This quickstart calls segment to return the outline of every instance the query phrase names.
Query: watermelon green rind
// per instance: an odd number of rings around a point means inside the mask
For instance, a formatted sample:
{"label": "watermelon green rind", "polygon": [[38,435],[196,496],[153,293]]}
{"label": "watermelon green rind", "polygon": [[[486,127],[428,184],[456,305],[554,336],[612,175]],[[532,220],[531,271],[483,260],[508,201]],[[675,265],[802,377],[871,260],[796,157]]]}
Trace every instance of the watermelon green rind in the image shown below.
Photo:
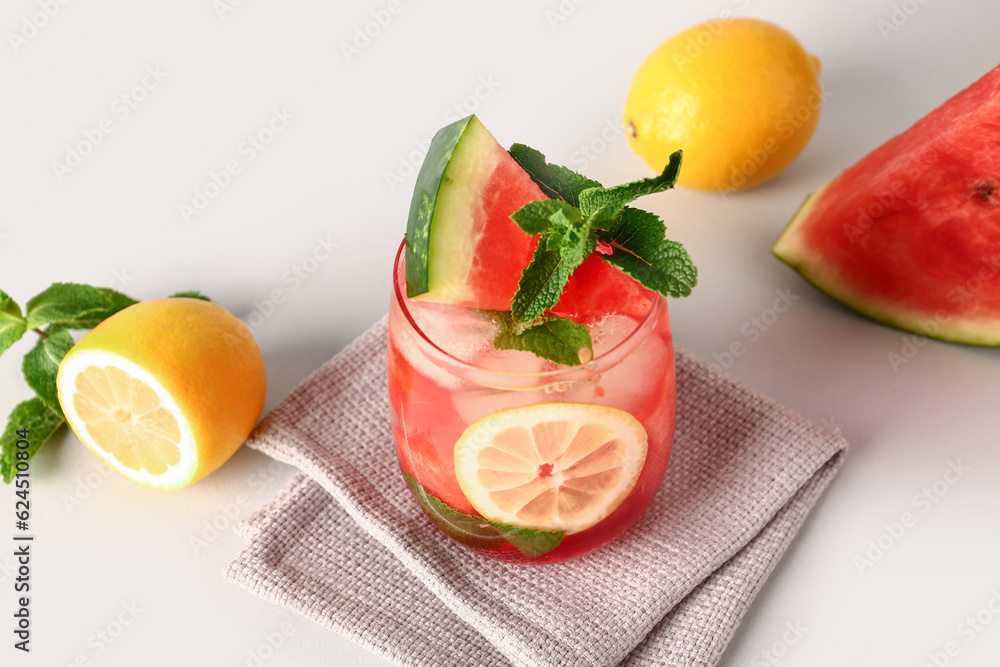
{"label": "watermelon green rind", "polygon": [[408,217],[405,267],[406,271],[407,296],[411,298],[429,291],[429,238],[438,195],[445,178],[450,161],[465,132],[475,117],[469,116],[440,129],[434,136],[417,177]]}
{"label": "watermelon green rind", "polygon": [[[441,189],[448,188],[448,196],[440,199],[435,207],[432,232],[429,243],[429,252],[432,259],[429,272],[429,291],[445,301],[459,303],[474,298],[470,292],[469,276],[477,259],[479,238],[474,230],[476,218],[481,215],[484,193],[489,191],[487,185],[497,165],[497,155],[505,153],[494,138],[477,117],[471,116],[464,132],[444,172]],[[436,257],[446,261],[432,261]]]}
{"label": "watermelon green rind", "polygon": [[825,294],[875,321],[924,336],[966,344],[1000,346],[1000,104],[1000,66],[902,133],[891,139],[806,199],[773,247],[773,253]]}

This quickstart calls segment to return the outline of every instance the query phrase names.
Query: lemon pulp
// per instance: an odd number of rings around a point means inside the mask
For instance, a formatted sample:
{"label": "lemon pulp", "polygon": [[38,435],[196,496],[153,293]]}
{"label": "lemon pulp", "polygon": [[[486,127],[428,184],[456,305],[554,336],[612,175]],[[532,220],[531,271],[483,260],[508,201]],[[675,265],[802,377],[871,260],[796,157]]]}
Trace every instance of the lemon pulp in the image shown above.
{"label": "lemon pulp", "polygon": [[157,394],[144,382],[115,367],[88,366],[77,375],[74,384],[76,391],[73,397],[74,407],[91,438],[103,451],[113,456],[123,466],[133,471],[144,470],[153,475],[161,475],[181,461],[180,444],[181,434],[177,421],[168,409],[163,407]]}

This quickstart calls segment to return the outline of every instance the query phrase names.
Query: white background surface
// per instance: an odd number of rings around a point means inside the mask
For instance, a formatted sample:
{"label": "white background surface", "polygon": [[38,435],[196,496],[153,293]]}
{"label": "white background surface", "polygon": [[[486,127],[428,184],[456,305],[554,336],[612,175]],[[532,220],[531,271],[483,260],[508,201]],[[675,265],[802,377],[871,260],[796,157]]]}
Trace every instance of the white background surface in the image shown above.
{"label": "white background surface", "polygon": [[[770,254],[770,247],[804,196],[999,63],[1000,4],[968,0],[846,1],[728,0],[694,3],[608,0],[486,3],[401,1],[387,26],[349,59],[342,49],[389,1],[338,3],[246,0],[220,15],[223,0],[69,2],[17,50],[8,37],[40,10],[38,0],[7,0],[0,12],[0,286],[21,303],[55,280],[114,286],[141,300],[198,288],[254,326],[269,372],[268,408],[387,310],[390,260],[402,234],[421,142],[449,120],[475,110],[503,144],[523,142],[610,185],[649,174],[620,133],[620,114],[631,75],[647,53],[670,34],[726,11],[778,21],[821,59],[828,98],[813,142],[785,174],[757,190],[725,197],[680,190],[643,200],[690,249],[702,278],[692,298],[671,303],[676,342],[711,360],[739,341],[747,350],[727,371],[816,421],[841,430],[852,446],[848,461],[759,597],[723,661],[723,665],[922,665],[953,640],[959,653],[937,664],[993,665],[1000,654],[1000,616],[986,607],[1000,586],[1000,450],[998,446],[999,352],[928,341],[894,370],[888,355],[905,353],[908,336],[857,317],[814,290]],[[33,461],[33,652],[27,656],[11,648],[12,572],[13,488],[0,489],[0,661],[5,665],[253,665],[270,638],[281,645],[262,664],[365,666],[388,664],[348,641],[225,582],[220,571],[241,546],[230,525],[272,497],[292,471],[246,449],[213,476],[185,490],[164,495],[96,474],[96,459],[65,430]],[[0,417],[29,395],[19,375],[20,359],[35,342],[30,334],[0,360]],[[241,170],[203,212],[185,222],[178,209],[232,159]],[[52,166],[106,118],[114,130],[60,182]],[[277,108],[294,117],[252,161],[240,144],[266,126]],[[167,74],[125,118],[116,100],[142,83],[148,67]],[[795,304],[755,338],[748,334],[782,290],[790,290]],[[107,645],[98,633],[116,630],[124,606],[136,605],[135,620]],[[909,511],[916,523],[894,538],[887,527]],[[890,547],[867,568],[861,559],[879,539]],[[968,468],[953,485],[941,480],[956,461]],[[309,260],[324,243],[338,246],[324,262]],[[918,498],[938,482],[935,503]]]}

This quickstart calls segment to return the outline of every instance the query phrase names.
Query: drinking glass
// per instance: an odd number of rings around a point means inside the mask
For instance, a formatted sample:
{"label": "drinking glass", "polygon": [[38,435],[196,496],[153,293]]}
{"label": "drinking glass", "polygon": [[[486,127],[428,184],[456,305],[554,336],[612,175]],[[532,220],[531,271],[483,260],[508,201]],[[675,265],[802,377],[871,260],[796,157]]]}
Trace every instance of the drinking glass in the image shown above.
{"label": "drinking glass", "polygon": [[[594,343],[594,358],[574,367],[559,366],[526,352],[495,350],[498,314],[406,297],[404,241],[395,257],[389,322],[388,375],[392,426],[399,465],[411,490],[428,517],[445,533],[464,546],[487,557],[513,562],[547,563],[579,557],[618,538],[643,514],[661,483],[668,464],[674,428],[676,401],[674,354],[666,301],[661,295],[638,287],[630,293],[598,305],[606,312],[591,313],[589,325]],[[503,522],[484,518],[464,491],[456,469],[456,456],[467,450],[456,443],[497,436],[490,420],[501,425],[522,414],[545,414],[557,403],[583,405],[582,413],[629,415],[641,425],[647,439],[645,458],[627,495],[597,523],[579,530],[538,531],[529,519]],[[557,454],[543,452],[536,472],[539,479],[560,474]],[[537,412],[511,412],[534,405]]]}

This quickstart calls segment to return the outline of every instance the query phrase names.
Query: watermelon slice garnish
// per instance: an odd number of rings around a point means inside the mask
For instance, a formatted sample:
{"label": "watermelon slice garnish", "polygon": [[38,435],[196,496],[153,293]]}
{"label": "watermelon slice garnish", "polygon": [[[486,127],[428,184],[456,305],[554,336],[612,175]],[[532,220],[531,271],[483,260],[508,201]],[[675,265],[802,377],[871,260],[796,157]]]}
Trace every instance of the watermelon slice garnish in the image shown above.
{"label": "watermelon slice garnish", "polygon": [[441,128],[435,135],[418,176],[411,205],[407,230],[406,263],[407,297],[492,310],[509,310],[522,270],[530,261],[536,241],[510,220],[510,215],[526,203],[546,198],[539,188],[474,115]]}
{"label": "watermelon slice garnish", "polygon": [[[511,156],[474,115],[443,127],[434,137],[417,179],[407,224],[406,263],[407,297],[486,310],[509,311],[524,268],[530,263],[537,241],[510,219],[510,215],[529,202],[547,198],[524,169]],[[653,293],[595,255],[586,259],[571,277],[559,302],[550,313],[584,322],[609,312],[619,312],[640,318],[648,311]]]}

